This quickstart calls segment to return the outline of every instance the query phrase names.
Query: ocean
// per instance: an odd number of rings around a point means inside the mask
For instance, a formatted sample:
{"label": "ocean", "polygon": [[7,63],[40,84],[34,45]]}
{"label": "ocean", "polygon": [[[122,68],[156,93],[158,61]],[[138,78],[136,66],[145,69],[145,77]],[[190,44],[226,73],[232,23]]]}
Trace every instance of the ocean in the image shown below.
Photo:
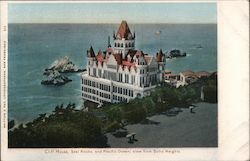
{"label": "ocean", "polygon": [[[76,103],[77,107],[81,109],[82,103],[80,81],[80,73],[67,74],[73,81],[62,86],[47,86],[41,85],[41,81],[44,77],[43,70],[51,65],[57,59],[67,56],[80,68],[85,68],[86,62],[86,51],[92,45],[96,53],[97,51],[107,49],[109,35],[112,39],[113,31],[118,29],[119,24],[9,24],[9,59],[8,70],[9,74],[8,81],[8,114],[9,120],[13,119],[18,123],[24,123],[32,120],[42,113],[51,113],[56,105],[72,103]],[[204,70],[212,72],[217,70],[217,24],[130,24],[130,29],[136,33],[136,48],[143,51],[148,54],[153,55],[161,49],[165,52],[175,49],[180,49],[187,53],[187,57],[166,60],[166,69],[176,73],[186,70],[200,71]],[[156,35],[157,30],[162,32]]]}

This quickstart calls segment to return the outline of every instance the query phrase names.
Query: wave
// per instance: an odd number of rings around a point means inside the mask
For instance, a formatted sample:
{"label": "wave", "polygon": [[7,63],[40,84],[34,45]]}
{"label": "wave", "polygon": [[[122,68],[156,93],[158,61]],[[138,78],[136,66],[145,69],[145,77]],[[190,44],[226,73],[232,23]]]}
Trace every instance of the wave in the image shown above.
{"label": "wave", "polygon": [[25,74],[26,77],[31,75],[31,74],[39,72],[41,70],[36,69],[31,71],[30,71]]}

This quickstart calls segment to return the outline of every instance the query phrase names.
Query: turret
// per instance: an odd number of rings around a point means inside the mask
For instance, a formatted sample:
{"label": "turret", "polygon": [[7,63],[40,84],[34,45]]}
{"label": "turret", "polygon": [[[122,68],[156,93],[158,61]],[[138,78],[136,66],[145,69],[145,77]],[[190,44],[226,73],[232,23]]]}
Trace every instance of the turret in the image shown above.
{"label": "turret", "polygon": [[92,45],[88,51],[87,49],[87,57],[91,58],[96,56],[95,55]]}
{"label": "turret", "polygon": [[126,53],[131,49],[134,49],[135,45],[135,32],[133,36],[128,25],[126,21],[122,21],[116,34],[117,35],[113,34],[114,40],[114,47],[115,53],[122,53],[123,58],[125,58]]}
{"label": "turret", "polygon": [[159,52],[159,54],[157,51],[156,58],[156,59],[158,63],[158,68],[160,72],[158,77],[160,82],[164,81],[164,77],[165,65],[165,55],[162,50],[161,48]]}
{"label": "turret", "polygon": [[91,66],[93,65],[94,61],[96,58],[95,53],[92,46],[91,46],[89,50],[87,50],[87,61],[88,59],[87,66],[87,72],[90,76],[91,70]]}

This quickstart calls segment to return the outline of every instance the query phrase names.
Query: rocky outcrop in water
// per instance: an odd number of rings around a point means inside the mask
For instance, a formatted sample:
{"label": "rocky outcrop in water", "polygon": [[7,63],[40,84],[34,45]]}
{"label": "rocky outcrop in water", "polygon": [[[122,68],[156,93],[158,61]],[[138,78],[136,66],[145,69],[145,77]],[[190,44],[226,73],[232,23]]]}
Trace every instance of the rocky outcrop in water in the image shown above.
{"label": "rocky outcrop in water", "polygon": [[172,59],[170,58],[179,57],[185,57],[186,56],[186,52],[183,52],[183,53],[179,50],[177,49],[173,49],[175,50],[172,50],[167,54],[167,58]]}
{"label": "rocky outcrop in water", "polygon": [[62,58],[54,61],[49,68],[46,68],[42,74],[48,77],[46,79],[41,81],[41,84],[46,85],[63,85],[67,83],[73,81],[66,76],[62,74],[65,73],[73,73],[86,71],[86,69],[80,69],[69,59],[70,58],[66,56]]}
{"label": "rocky outcrop in water", "polygon": [[63,85],[67,83],[72,81],[72,80],[65,76],[61,74],[56,70],[47,70],[46,74],[44,75],[47,75],[47,79],[41,81],[41,84],[46,85]]}
{"label": "rocky outcrop in water", "polygon": [[45,69],[44,75],[46,75],[47,71],[52,70],[56,70],[61,73],[68,73],[81,72],[85,70],[83,70],[78,68],[69,58],[69,57],[66,56],[62,58],[54,61],[49,68]]}

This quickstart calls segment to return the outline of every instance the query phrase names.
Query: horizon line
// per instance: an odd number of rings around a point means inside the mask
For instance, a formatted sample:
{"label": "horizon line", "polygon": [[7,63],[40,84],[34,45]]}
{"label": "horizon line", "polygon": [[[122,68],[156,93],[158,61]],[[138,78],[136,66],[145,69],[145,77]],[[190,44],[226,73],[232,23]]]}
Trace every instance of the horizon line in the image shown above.
{"label": "horizon line", "polygon": [[[97,23],[99,22],[93,23],[77,23],[61,22],[56,23],[52,22],[45,23],[41,22],[43,23],[37,22],[33,23],[27,22],[22,23],[18,22],[8,22],[8,24],[108,24],[113,25],[111,24],[117,25],[117,24],[119,25],[120,23]],[[133,25],[134,24],[217,24],[217,22],[201,22],[197,23],[185,22],[177,22],[161,23],[150,23],[144,22],[146,23],[141,22],[143,23],[128,23]]]}

